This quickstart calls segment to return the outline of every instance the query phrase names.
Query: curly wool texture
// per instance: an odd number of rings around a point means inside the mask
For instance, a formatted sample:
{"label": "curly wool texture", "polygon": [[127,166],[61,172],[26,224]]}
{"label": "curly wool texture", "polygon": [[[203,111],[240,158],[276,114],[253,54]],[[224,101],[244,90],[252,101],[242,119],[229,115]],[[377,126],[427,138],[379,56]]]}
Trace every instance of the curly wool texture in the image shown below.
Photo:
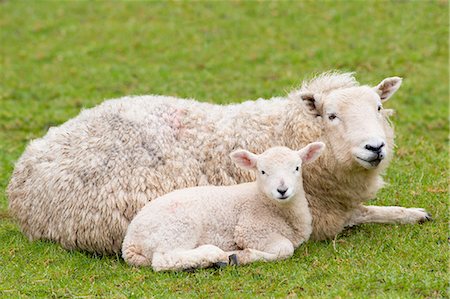
{"label": "curly wool texture", "polygon": [[[323,239],[332,237],[343,229],[353,211],[360,203],[373,197],[382,184],[380,174],[388,163],[393,145],[393,132],[385,116],[383,123],[389,148],[388,156],[378,168],[369,171],[356,166],[349,156],[351,145],[328,134],[321,118],[310,114],[295,90],[286,98],[263,99],[225,106],[163,96],[138,96],[106,101],[97,107],[82,111],[78,116],[58,127],[52,128],[44,137],[31,142],[17,163],[7,190],[10,212],[17,220],[22,230],[30,240],[43,239],[53,240],[68,249],[78,249],[101,253],[119,253],[128,224],[145,204],[157,197],[177,189],[201,185],[228,185],[252,181],[254,176],[233,166],[228,154],[238,148],[245,148],[255,153],[260,153],[272,146],[286,146],[293,149],[300,148],[313,141],[323,141],[327,146],[325,153],[314,163],[304,168],[304,186],[313,217],[312,239]],[[351,74],[328,73],[303,84],[301,91],[326,93],[334,90],[357,87],[357,83]]]}

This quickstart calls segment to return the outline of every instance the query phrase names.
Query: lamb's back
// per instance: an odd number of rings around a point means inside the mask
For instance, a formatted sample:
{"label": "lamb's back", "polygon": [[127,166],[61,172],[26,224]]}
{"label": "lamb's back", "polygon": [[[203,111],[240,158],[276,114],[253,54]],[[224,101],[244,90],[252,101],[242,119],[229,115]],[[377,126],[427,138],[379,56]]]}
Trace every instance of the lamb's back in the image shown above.
{"label": "lamb's back", "polygon": [[126,245],[131,243],[138,244],[144,242],[149,246],[153,246],[153,250],[161,250],[165,246],[170,246],[166,250],[175,247],[197,246],[207,244],[212,244],[226,250],[235,250],[234,233],[239,218],[248,211],[242,208],[250,201],[256,201],[255,186],[254,182],[231,186],[214,186],[196,187],[178,190],[162,196],[150,202],[140,210],[130,224],[125,239]]}

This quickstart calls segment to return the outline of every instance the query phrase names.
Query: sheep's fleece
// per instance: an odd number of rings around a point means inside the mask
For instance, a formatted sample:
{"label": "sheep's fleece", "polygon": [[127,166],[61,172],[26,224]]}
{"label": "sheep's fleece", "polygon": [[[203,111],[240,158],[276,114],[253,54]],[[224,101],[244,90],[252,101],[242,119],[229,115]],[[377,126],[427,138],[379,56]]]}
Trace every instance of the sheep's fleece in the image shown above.
{"label": "sheep's fleece", "polygon": [[428,215],[423,209],[409,209],[398,207],[379,207],[363,206],[362,202],[373,198],[382,184],[380,174],[390,161],[393,145],[393,132],[388,121],[388,110],[377,116],[364,115],[352,121],[362,120],[354,128],[363,128],[372,118],[385,139],[386,158],[376,167],[364,168],[352,158],[352,151],[357,145],[353,134],[350,139],[339,125],[329,123],[327,109],[342,109],[341,119],[345,119],[345,111],[355,106],[363,113],[376,113],[376,104],[388,97],[400,86],[401,78],[387,78],[375,88],[359,85],[350,73],[325,73],[309,81],[287,96],[228,105],[219,105],[163,96],[135,96],[106,101],[98,106],[81,112],[78,116],[57,127],[51,128],[43,138],[32,141],[16,164],[7,191],[10,212],[30,240],[46,239],[58,242],[65,248],[102,253],[119,253],[129,223],[139,210],[148,202],[173,190],[200,185],[227,185],[252,181],[255,176],[233,166],[228,154],[238,148],[245,148],[255,153],[261,153],[269,147],[278,146],[300,148],[313,141],[323,141],[328,147],[318,161],[304,168],[304,186],[313,217],[312,239],[332,238],[346,226],[367,222],[414,223],[428,219]]}

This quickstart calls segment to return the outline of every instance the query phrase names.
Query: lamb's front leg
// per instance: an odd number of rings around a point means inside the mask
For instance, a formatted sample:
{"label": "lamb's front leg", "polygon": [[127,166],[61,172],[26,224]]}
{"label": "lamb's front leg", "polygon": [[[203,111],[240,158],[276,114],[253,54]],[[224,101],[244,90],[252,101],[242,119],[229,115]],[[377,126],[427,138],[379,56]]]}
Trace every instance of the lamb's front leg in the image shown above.
{"label": "lamb's front leg", "polygon": [[422,223],[426,221],[432,220],[431,215],[423,209],[419,208],[407,208],[395,206],[365,206],[361,205],[361,206],[354,210],[346,226],[352,226],[361,224],[366,223],[377,223],[400,224],[409,224]]}
{"label": "lamb's front leg", "polygon": [[246,249],[229,252],[226,253],[230,255],[236,254],[238,263],[241,264],[248,264],[257,261],[271,261],[285,259],[292,256],[294,252],[294,247],[293,243],[289,240],[279,235],[275,237],[273,236],[267,240],[260,240],[264,244],[261,249],[260,246],[254,246],[260,249],[246,248]]}

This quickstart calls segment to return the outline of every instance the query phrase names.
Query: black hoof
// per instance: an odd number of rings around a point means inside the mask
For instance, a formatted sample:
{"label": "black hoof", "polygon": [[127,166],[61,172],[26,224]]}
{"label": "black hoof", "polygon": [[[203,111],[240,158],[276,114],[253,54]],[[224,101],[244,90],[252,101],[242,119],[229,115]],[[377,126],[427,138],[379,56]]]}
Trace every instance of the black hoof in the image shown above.
{"label": "black hoof", "polygon": [[217,263],[213,263],[211,267],[215,269],[222,268],[227,266],[229,265],[225,262],[215,262]]}
{"label": "black hoof", "polygon": [[419,219],[419,224],[425,223],[425,222],[429,221],[433,221],[433,218],[432,217],[428,212],[425,217],[426,218],[424,218],[420,220]]}
{"label": "black hoof", "polygon": [[240,265],[239,264],[238,259],[236,254],[233,254],[229,256],[229,265],[236,266]]}
{"label": "black hoof", "polygon": [[185,267],[184,272],[191,273],[195,272],[197,269],[192,267],[190,268],[186,268]]}

